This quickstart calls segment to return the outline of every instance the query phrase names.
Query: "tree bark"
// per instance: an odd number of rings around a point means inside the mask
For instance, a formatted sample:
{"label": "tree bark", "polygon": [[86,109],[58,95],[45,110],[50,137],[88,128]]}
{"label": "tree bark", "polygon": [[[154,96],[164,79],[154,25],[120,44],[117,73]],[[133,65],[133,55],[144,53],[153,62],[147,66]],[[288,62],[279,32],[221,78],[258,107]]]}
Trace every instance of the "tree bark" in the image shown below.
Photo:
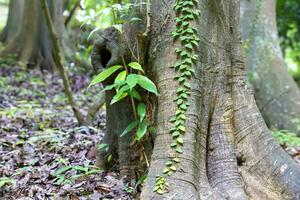
{"label": "tree bark", "polygon": [[[20,30],[13,40],[8,43],[4,46],[4,50],[0,54],[1,56],[5,56],[9,54],[16,54],[18,58],[24,65],[32,68],[34,67],[38,67],[52,71],[54,70],[55,64],[53,59],[52,52],[53,48],[49,37],[49,33],[46,25],[44,16],[41,8],[40,1],[25,0],[24,5],[24,9],[21,23],[20,24]],[[62,6],[62,1],[47,0],[49,5],[53,22],[58,33],[61,42],[61,40],[64,28],[62,11],[63,12]],[[12,12],[16,12],[14,9]]]}
{"label": "tree bark", "polygon": [[[141,199],[197,199],[220,200],[224,199],[235,200],[269,200],[300,199],[300,168],[281,148],[275,140],[264,122],[255,102],[252,90],[247,85],[247,78],[241,41],[239,18],[240,14],[240,0],[197,0],[201,15],[198,20],[189,22],[197,28],[197,36],[201,39],[199,47],[194,50],[200,58],[194,65],[195,75],[191,80],[191,88],[186,115],[183,154],[176,153],[170,146],[173,141],[172,137],[169,133],[172,126],[170,120],[175,114],[177,107],[174,98],[180,85],[174,78],[179,73],[171,68],[178,61],[175,52],[176,47],[181,47],[180,41],[174,41],[171,35],[176,26],[174,20],[176,13],[172,10],[175,0],[166,1],[154,0],[151,3],[151,27],[146,42],[146,47],[143,66],[145,66],[147,74],[157,85],[159,93],[154,111],[154,117],[157,131],[147,179],[141,195]],[[118,63],[118,53],[122,55],[122,40],[102,39],[96,43],[92,59],[95,67],[109,66],[109,63]],[[169,185],[161,196],[153,191],[157,176],[163,176]],[[166,162],[173,158],[177,158],[181,160],[176,166],[177,170],[171,176],[163,175],[163,171],[166,166]],[[122,113],[122,109],[127,109],[127,104],[125,99],[114,112]],[[139,31],[124,32],[128,36]],[[124,160],[124,155],[119,153],[119,158]],[[110,137],[108,131],[105,137]],[[115,122],[108,119],[108,123]],[[126,120],[125,115],[122,122]],[[119,162],[122,168],[121,159]]]}
{"label": "tree bark", "polygon": [[24,2],[23,0],[22,1],[18,0],[10,0],[9,5],[9,12],[7,20],[6,25],[3,30],[3,31],[0,35],[0,41],[3,43],[7,43],[11,41],[15,36],[18,33],[20,26],[23,14]]}
{"label": "tree bark", "polygon": [[275,0],[263,0],[261,6],[260,14],[257,23],[257,30],[252,35],[254,19],[258,8],[256,4],[257,0],[241,0],[241,16],[242,38],[249,44],[249,48],[246,62],[249,67],[249,72],[250,80],[254,87],[256,102],[268,126],[273,129],[285,129],[300,134],[299,126],[300,124],[300,91],[296,83],[288,73],[286,65],[283,58],[282,51],[279,44],[278,32],[276,22],[276,4]]}

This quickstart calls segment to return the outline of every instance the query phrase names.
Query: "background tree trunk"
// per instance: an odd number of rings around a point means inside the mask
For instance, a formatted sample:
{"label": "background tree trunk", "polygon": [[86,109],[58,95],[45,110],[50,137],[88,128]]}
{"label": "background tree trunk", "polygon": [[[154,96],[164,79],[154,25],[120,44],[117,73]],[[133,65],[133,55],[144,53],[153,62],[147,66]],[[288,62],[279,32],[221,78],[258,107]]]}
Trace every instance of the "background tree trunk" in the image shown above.
{"label": "background tree trunk", "polygon": [[15,36],[18,32],[20,28],[21,21],[22,21],[24,5],[24,1],[22,0],[10,0],[9,5],[9,13],[6,24],[5,28],[4,28],[2,33],[0,35],[0,41],[4,43],[7,43],[11,41]]}
{"label": "background tree trunk", "polygon": [[[52,52],[52,48],[51,41],[49,37],[49,34],[42,11],[41,6],[39,1],[31,0],[25,0],[24,10],[22,20],[20,24],[20,30],[14,39],[5,45],[4,50],[0,53],[1,57],[9,54],[17,54],[19,61],[30,67],[41,67],[41,69],[46,69],[52,71],[54,70],[55,64],[53,60]],[[57,33],[60,37],[58,38],[62,38],[63,30],[64,25],[62,11],[63,13],[63,2],[61,1],[48,0],[48,3],[53,21],[56,27]],[[17,11],[13,11],[13,13]]]}
{"label": "background tree trunk", "polygon": [[253,29],[252,25],[253,25],[258,6],[256,4],[257,0],[241,0],[241,18],[242,38],[249,44],[249,48],[247,58],[247,65],[249,68],[249,74],[250,80],[253,85],[255,92],[255,98],[258,106],[266,122],[270,128],[283,129],[290,130],[300,135],[299,124],[300,126],[300,92],[298,86],[288,73],[286,65],[283,58],[282,51],[279,44],[278,32],[276,22],[276,4],[275,0],[261,0],[261,9],[257,24],[257,31],[251,35]]}
{"label": "background tree trunk", "polygon": [[[153,0],[151,4],[152,15],[151,22],[151,29],[148,36],[149,44],[144,59],[144,65],[148,76],[156,83],[159,94],[155,111],[156,127],[157,131],[148,176],[141,195],[141,199],[199,199],[220,200],[224,199],[235,200],[269,200],[300,199],[300,168],[281,148],[269,131],[257,107],[251,90],[247,85],[247,78],[241,42],[239,18],[240,18],[240,0],[198,0],[197,5],[202,13],[198,19],[189,23],[197,29],[197,35],[201,40],[199,47],[194,49],[200,60],[194,63],[195,77],[191,78],[191,88],[188,100],[189,106],[186,111],[185,132],[183,139],[183,153],[178,153],[170,146],[174,141],[169,130],[174,127],[170,120],[175,114],[178,105],[173,101],[180,86],[175,77],[180,73],[171,68],[178,60],[174,50],[178,47],[182,47],[180,41],[174,41],[171,34],[175,29],[176,25],[174,21],[176,15],[173,10],[174,0],[167,1]],[[104,40],[96,42],[93,58],[95,67],[103,67],[103,63],[119,63],[115,55],[120,54],[124,40],[113,40],[108,37]],[[157,176],[163,176],[169,185],[161,196],[154,191]],[[176,171],[170,176],[162,174],[167,162],[174,158],[179,158],[180,162],[176,165]],[[129,29],[124,32],[132,36],[139,31]],[[119,104],[119,112],[128,107]]]}

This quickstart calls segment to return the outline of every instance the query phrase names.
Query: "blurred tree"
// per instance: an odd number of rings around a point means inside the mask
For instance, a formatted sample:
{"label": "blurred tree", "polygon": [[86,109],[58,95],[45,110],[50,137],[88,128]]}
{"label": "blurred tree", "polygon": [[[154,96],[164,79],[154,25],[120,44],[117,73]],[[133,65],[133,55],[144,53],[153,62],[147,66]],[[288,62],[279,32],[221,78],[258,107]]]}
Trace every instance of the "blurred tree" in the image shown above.
{"label": "blurred tree", "polygon": [[16,35],[19,32],[20,28],[21,21],[23,16],[24,2],[23,0],[10,0],[9,5],[9,12],[8,17],[5,28],[4,29],[0,35],[0,41],[4,43],[9,43]]}
{"label": "blurred tree", "polygon": [[[0,55],[3,56],[10,54],[16,54],[20,62],[27,66],[32,68],[37,66],[43,69],[53,71],[55,67],[52,54],[52,48],[51,41],[49,37],[49,34],[41,8],[40,1],[32,0],[25,0],[23,13],[21,21],[16,25],[13,26],[19,26],[19,30],[16,36],[9,42],[5,46]],[[63,11],[63,1],[48,0],[52,18],[54,22],[59,38],[61,39],[63,35],[64,30]],[[12,16],[18,14],[18,7],[17,10],[10,10],[9,16],[10,14]]]}
{"label": "blurred tree", "polygon": [[249,78],[254,88],[256,101],[259,108],[266,122],[270,128],[285,129],[292,131],[300,135],[299,125],[300,111],[300,91],[297,85],[288,72],[286,64],[283,57],[277,30],[276,15],[276,4],[275,0],[241,0],[241,18],[242,36],[245,41],[247,54],[247,65],[249,68]]}

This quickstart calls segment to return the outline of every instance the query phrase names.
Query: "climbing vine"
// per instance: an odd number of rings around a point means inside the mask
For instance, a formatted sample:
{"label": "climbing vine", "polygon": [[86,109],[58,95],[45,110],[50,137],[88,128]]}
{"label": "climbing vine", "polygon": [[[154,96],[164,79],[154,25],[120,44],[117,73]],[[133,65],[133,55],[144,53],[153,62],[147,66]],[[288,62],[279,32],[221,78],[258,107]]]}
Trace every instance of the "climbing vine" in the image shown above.
{"label": "climbing vine", "polygon": [[197,0],[176,0],[174,7],[173,7],[176,14],[175,23],[176,21],[176,30],[171,34],[175,41],[179,40],[181,45],[175,49],[178,60],[173,67],[178,74],[176,75],[175,79],[180,85],[176,92],[176,97],[174,100],[177,106],[175,115],[170,119],[170,123],[172,123],[172,127],[169,132],[173,139],[173,143],[169,145],[175,152],[177,156],[175,158],[171,158],[166,162],[166,166],[163,171],[163,175],[157,176],[154,191],[159,194],[162,194],[168,191],[168,184],[164,177],[166,176],[170,176],[177,171],[176,167],[181,161],[178,155],[183,153],[183,146],[184,142],[183,137],[186,130],[185,124],[186,120],[186,111],[189,105],[188,102],[188,97],[190,93],[191,86],[189,81],[194,74],[195,73],[193,67],[194,63],[199,59],[195,52],[195,48],[199,45],[200,40],[197,36],[197,29],[193,26],[193,22],[200,16],[200,10],[197,9]]}

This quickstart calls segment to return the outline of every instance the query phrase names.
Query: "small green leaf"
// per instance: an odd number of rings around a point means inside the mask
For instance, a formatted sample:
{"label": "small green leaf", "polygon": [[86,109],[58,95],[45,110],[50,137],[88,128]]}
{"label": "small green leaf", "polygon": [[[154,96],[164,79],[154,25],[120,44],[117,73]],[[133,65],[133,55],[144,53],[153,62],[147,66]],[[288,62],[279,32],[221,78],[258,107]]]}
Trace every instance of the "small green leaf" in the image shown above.
{"label": "small green leaf", "polygon": [[127,134],[132,131],[136,126],[137,128],[137,126],[139,123],[139,121],[135,120],[137,121],[132,121],[122,133],[120,136],[121,137],[125,136]]}
{"label": "small green leaf", "polygon": [[170,146],[173,148],[177,146],[177,143],[172,143]]}
{"label": "small green leaf", "polygon": [[163,171],[164,174],[168,173],[169,171],[168,167],[167,169],[166,167]]}
{"label": "small green leaf", "polygon": [[138,62],[132,62],[128,64],[128,66],[134,69],[141,71],[143,71],[142,67],[141,66]]}
{"label": "small green leaf", "polygon": [[176,150],[176,152],[181,154],[182,152],[183,154],[183,151],[181,147],[178,147],[174,150]]}
{"label": "small green leaf", "polygon": [[146,113],[146,105],[144,103],[140,103],[138,106],[137,110],[138,114],[140,117],[140,121],[143,121],[144,117],[145,119]]}
{"label": "small green leaf", "polygon": [[123,67],[120,65],[115,65],[117,66],[113,66],[106,69],[96,76],[92,81],[88,87],[92,86],[93,85],[97,84],[104,81],[105,80],[111,75],[119,69]]}
{"label": "small green leaf", "polygon": [[173,163],[170,161],[169,161],[165,164],[168,166],[172,166]]}
{"label": "small green leaf", "polygon": [[150,79],[146,77],[141,75],[137,75],[138,77],[138,84],[143,88],[148,91],[153,93],[157,95],[158,94],[157,89],[155,85]]}
{"label": "small green leaf", "polygon": [[178,139],[177,137],[177,142],[182,145],[183,143],[183,139],[184,138],[180,137]]}
{"label": "small green leaf", "polygon": [[176,131],[172,133],[172,136],[176,138],[176,137],[180,136],[180,132]]}
{"label": "small green leaf", "polygon": [[173,158],[173,161],[177,163],[181,162],[180,161],[180,159],[178,158]]}
{"label": "small green leaf", "polygon": [[175,166],[173,165],[171,167],[170,165],[170,169],[173,171],[176,171],[177,170]]}
{"label": "small green leaf", "polygon": [[147,129],[147,124],[146,120],[143,120],[139,125],[139,127],[136,134],[136,138],[138,141],[142,139],[146,133]]}
{"label": "small green leaf", "polygon": [[164,193],[162,189],[158,189],[156,192],[161,195]]}
{"label": "small green leaf", "polygon": [[107,160],[109,163],[112,159],[112,154],[110,154],[107,159]]}

